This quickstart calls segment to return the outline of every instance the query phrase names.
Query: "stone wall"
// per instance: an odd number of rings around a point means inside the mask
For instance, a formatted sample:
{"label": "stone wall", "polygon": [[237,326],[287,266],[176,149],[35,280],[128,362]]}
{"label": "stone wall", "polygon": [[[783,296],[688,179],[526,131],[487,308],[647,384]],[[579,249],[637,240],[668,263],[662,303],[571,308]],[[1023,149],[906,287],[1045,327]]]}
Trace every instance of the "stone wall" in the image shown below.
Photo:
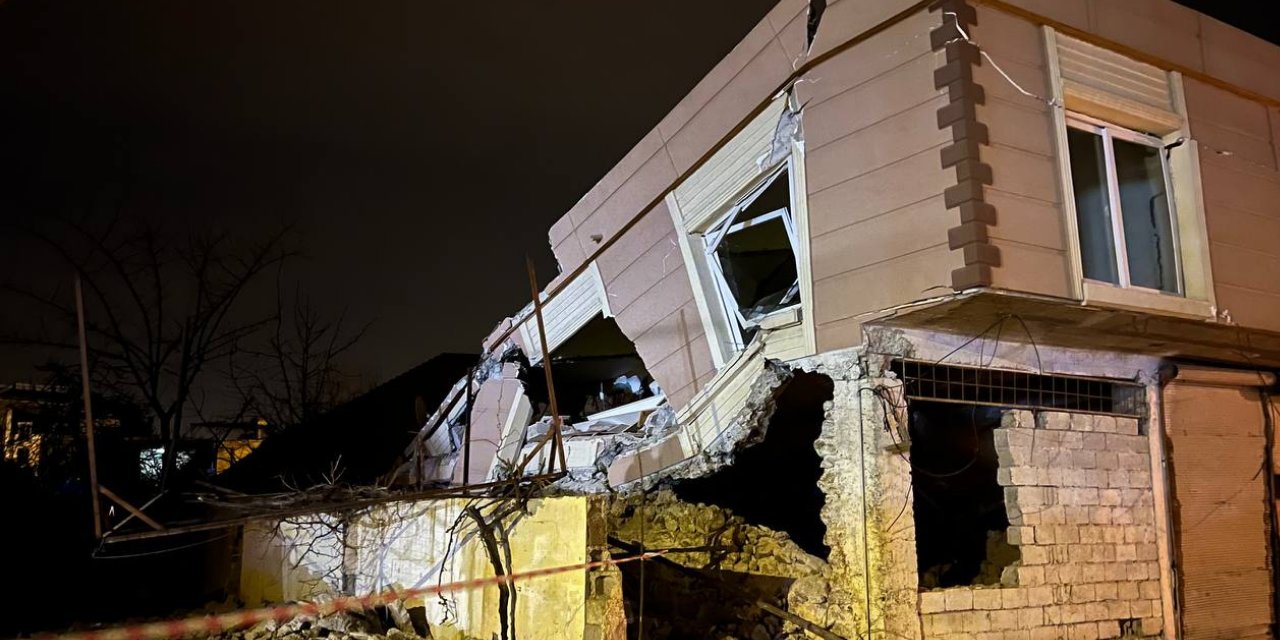
{"label": "stone wall", "polygon": [[1163,627],[1149,443],[1135,419],[1050,412],[1007,411],[994,435],[1000,461],[999,481],[1003,487],[1010,520],[1009,542],[1020,547],[1021,561],[1005,570],[1000,587],[961,587],[920,593],[919,608],[926,638],[1109,638],[1158,635]]}

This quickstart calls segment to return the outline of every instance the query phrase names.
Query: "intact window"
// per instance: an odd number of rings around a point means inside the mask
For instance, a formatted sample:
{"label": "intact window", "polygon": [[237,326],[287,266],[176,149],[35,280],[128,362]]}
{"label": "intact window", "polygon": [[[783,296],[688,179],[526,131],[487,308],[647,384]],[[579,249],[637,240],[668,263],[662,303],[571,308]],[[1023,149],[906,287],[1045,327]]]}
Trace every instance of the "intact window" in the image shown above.
{"label": "intact window", "polygon": [[788,172],[782,169],[746,196],[715,226],[705,234],[705,246],[712,273],[730,319],[745,336],[758,328],[760,322],[768,316],[797,307],[800,303],[798,271],[796,257],[796,237],[790,209],[791,197]]}
{"label": "intact window", "polygon": [[1182,296],[1183,289],[1166,156],[1160,139],[1105,123],[1074,116],[1068,119],[1067,137],[1083,272],[1085,278],[1120,286],[1142,288]]}

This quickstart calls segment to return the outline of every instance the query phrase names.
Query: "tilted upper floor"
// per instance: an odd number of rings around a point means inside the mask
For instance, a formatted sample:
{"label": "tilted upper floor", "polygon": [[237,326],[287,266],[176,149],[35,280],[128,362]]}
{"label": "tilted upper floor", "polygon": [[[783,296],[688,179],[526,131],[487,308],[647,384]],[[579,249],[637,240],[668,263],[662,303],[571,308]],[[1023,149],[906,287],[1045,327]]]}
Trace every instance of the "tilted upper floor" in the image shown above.
{"label": "tilted upper floor", "polygon": [[1280,48],[1167,0],[833,1],[819,20],[812,48],[806,47],[807,2],[784,0],[549,231],[562,274],[549,287],[548,311],[562,323],[563,340],[592,313],[613,316],[675,406],[687,401],[759,334],[769,356],[785,359],[859,345],[863,325],[905,306],[972,290],[1018,292],[1044,300],[1267,331],[1280,331],[1280,79]]}

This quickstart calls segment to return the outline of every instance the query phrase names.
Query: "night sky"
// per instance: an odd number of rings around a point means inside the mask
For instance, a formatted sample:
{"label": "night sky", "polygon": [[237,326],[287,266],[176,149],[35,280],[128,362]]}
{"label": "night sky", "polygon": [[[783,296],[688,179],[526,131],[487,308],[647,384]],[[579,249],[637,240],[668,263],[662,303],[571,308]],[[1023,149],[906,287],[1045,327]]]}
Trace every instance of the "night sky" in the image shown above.
{"label": "night sky", "polygon": [[[514,1],[463,2],[131,1],[0,0],[0,215],[8,223],[75,209],[125,178],[133,184],[124,207],[134,214],[202,223],[251,235],[280,222],[296,223],[306,257],[292,272],[328,309],[375,323],[347,366],[371,379],[386,379],[441,351],[474,351],[494,324],[529,300],[523,256],[533,255],[544,284],[555,271],[545,231],[761,19],[774,0]],[[1276,30],[1240,2],[1210,2],[1210,12],[1241,27]],[[11,237],[0,239],[0,268],[13,275],[33,265]],[[17,354],[0,352],[0,374],[13,377],[30,365]]]}

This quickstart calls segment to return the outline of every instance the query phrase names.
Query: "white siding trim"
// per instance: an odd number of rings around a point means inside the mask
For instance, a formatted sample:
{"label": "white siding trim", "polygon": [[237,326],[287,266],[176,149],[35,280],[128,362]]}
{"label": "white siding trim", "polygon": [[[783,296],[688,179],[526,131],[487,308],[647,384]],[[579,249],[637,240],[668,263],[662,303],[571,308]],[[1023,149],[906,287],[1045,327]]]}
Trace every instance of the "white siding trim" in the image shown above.
{"label": "white siding trim", "polygon": [[675,188],[672,193],[682,215],[677,221],[677,228],[689,233],[703,232],[724,212],[726,205],[739,195],[744,187],[773,167],[760,168],[759,159],[771,151],[778,123],[787,105],[785,97],[776,99],[732,140],[717,152],[691,176]]}

